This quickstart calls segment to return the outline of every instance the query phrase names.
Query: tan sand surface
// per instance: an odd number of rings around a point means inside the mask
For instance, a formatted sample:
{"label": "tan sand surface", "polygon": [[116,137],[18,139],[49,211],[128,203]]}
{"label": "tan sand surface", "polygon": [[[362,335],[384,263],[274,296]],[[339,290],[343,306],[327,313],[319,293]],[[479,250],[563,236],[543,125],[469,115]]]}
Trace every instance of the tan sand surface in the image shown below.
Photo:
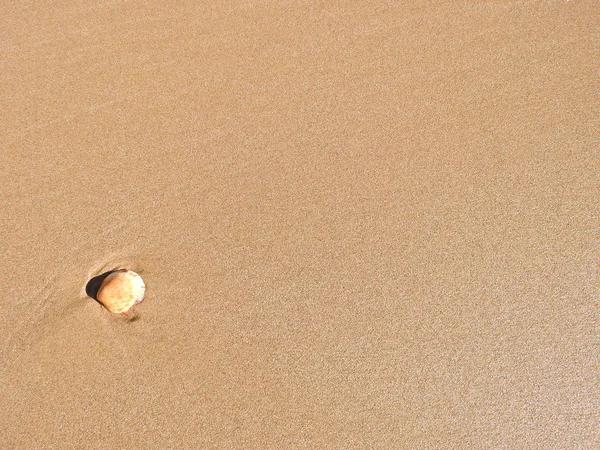
{"label": "tan sand surface", "polygon": [[[600,448],[600,226],[599,87],[600,9],[595,1],[286,1],[197,2],[44,0],[37,2],[3,2],[0,11],[0,268],[0,448],[218,448],[259,449]],[[89,278],[119,266],[140,272],[147,285],[146,298],[127,319],[112,314],[84,293]]]}

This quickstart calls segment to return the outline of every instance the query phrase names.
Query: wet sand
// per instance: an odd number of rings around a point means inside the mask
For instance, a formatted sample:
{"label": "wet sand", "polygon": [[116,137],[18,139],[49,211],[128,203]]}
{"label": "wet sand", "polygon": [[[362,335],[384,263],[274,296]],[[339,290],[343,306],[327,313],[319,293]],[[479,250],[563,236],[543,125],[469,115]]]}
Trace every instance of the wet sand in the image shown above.
{"label": "wet sand", "polygon": [[[76,1],[5,5],[1,8],[0,229],[2,280],[0,284],[0,448],[350,448],[600,448],[599,238],[598,61],[600,13],[593,1],[337,2],[251,0],[243,2],[184,2],[170,8],[158,1]],[[136,271],[146,280],[146,299],[125,318],[110,313],[84,293],[90,278],[122,266]]]}

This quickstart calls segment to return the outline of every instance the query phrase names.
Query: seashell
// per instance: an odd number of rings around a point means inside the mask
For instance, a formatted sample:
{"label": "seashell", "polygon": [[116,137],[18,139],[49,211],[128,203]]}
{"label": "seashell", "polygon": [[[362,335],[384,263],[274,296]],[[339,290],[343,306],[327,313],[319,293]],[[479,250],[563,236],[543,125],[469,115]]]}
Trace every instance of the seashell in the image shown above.
{"label": "seashell", "polygon": [[109,274],[103,281],[97,293],[97,298],[110,312],[124,314],[133,306],[143,300],[145,292],[145,283],[139,274],[127,269],[120,269]]}

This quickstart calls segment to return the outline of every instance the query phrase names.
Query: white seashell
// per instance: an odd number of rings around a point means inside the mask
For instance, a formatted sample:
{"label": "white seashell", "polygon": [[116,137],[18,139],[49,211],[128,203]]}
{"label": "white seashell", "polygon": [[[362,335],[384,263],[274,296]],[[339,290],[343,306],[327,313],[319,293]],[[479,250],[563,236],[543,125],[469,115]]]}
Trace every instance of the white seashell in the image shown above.
{"label": "white seashell", "polygon": [[145,284],[142,278],[136,273],[127,269],[120,269],[107,276],[103,281],[97,293],[97,298],[110,312],[124,314],[133,306],[143,300],[145,292]]}

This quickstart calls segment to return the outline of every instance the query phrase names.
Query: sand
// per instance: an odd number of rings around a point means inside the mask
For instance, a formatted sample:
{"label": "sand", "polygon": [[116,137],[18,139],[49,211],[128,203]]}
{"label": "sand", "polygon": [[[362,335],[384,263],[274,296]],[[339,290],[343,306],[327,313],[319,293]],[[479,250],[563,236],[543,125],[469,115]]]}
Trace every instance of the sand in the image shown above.
{"label": "sand", "polygon": [[[599,10],[595,1],[336,2],[296,1],[193,2],[91,1],[5,3],[1,8],[0,230],[2,279],[0,286],[0,448],[237,448],[242,449],[585,448],[600,447],[599,222],[598,86]],[[147,285],[146,298],[126,319],[112,314],[84,294],[88,279],[119,266],[140,272]]]}

